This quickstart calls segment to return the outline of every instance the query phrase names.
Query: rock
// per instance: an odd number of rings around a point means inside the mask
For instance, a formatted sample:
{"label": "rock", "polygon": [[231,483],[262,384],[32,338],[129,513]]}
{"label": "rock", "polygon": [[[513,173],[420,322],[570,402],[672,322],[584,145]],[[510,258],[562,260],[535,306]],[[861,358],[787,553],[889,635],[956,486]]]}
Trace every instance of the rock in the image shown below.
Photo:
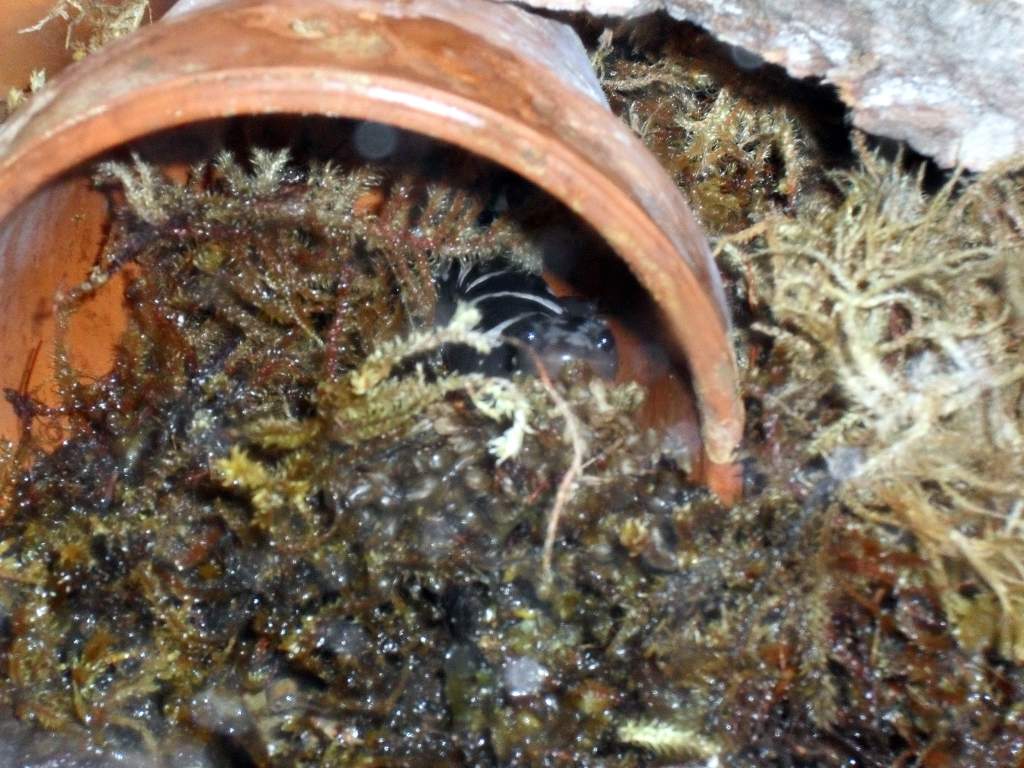
{"label": "rock", "polygon": [[849,0],[839,3],[834,0],[524,0],[525,4],[541,8],[586,11],[595,15],[635,16],[662,10],[708,29],[720,39],[780,65],[795,77],[818,77],[836,86],[842,99],[852,110],[854,124],[867,132],[903,140],[948,168],[960,163],[972,170],[985,170],[1024,151],[1024,79],[1019,75],[1024,58],[1024,4],[1017,0]]}

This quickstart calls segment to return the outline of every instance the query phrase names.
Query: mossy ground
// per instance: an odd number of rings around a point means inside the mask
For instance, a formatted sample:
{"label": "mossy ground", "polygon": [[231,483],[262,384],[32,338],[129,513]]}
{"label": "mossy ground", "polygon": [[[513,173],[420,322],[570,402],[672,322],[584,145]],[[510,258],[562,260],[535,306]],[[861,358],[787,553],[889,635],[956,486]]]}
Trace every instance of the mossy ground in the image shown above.
{"label": "mossy ground", "polygon": [[[4,525],[0,555],[4,728],[23,756],[74,752],[91,743],[99,765],[103,749],[178,765],[428,765],[442,760],[466,765],[1011,766],[1024,762],[1023,535],[1020,527],[1024,193],[1017,169],[951,180],[844,136],[830,101],[791,84],[695,31],[658,20],[592,36],[594,59],[614,107],[633,125],[695,204],[728,277],[748,415],[746,501],[724,510],[661,456],[658,438],[631,428],[636,392],[606,387],[578,368],[549,385],[527,376],[485,398],[482,381],[445,385],[436,348],[444,332],[430,328],[432,276],[447,259],[512,253],[527,267],[540,264],[528,225],[480,216],[490,199],[463,169],[433,182],[355,167],[311,169],[262,153],[247,168],[228,157],[196,174],[193,188],[170,186],[143,166],[108,169],[121,213],[93,283],[131,263],[138,272],[127,293],[131,323],[111,377],[85,384],[66,371],[62,408],[48,412],[20,399],[27,434],[3,464]],[[560,519],[549,571],[543,557],[548,520],[576,446],[584,470]],[[517,415],[527,424],[519,451],[496,455]],[[70,310],[91,291],[88,283],[63,299]]]}
{"label": "mossy ground", "polygon": [[1018,164],[977,177],[941,173],[893,148],[873,146],[862,135],[844,143],[830,98],[781,80],[772,67],[759,67],[699,32],[654,21],[626,25],[594,42],[595,56],[611,98],[689,195],[711,237],[732,298],[749,420],[746,451],[756,489],[746,504],[760,510],[770,501],[801,505],[819,538],[770,590],[779,600],[783,583],[803,571],[806,589],[787,598],[797,625],[777,624],[761,635],[786,645],[774,696],[784,692],[786,717],[774,723],[776,738],[798,723],[814,723],[816,747],[789,732],[790,748],[752,764],[1017,765],[1024,757],[1020,725],[1024,619],[1024,531],[1020,526],[1024,372],[1021,345],[1024,184]]}

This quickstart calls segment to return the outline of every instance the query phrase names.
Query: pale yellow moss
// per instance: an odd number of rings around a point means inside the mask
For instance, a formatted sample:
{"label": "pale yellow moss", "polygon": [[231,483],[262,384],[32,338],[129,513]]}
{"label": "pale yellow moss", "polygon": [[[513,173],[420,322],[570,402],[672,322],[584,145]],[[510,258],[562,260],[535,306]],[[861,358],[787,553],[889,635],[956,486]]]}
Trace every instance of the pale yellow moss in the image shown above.
{"label": "pale yellow moss", "polygon": [[647,749],[659,756],[668,757],[711,758],[721,752],[721,747],[711,740],[691,728],[668,722],[653,720],[629,720],[622,723],[616,731],[616,738],[622,743]]}
{"label": "pale yellow moss", "polygon": [[[66,46],[76,58],[81,58],[138,29],[146,19],[149,9],[149,0],[57,0],[48,13],[36,23],[21,32],[35,32],[58,19],[67,25]],[[78,29],[85,29],[87,33],[82,39],[77,36]]]}
{"label": "pale yellow moss", "polygon": [[[992,590],[1004,612],[997,645],[1005,655],[1024,660],[1024,530],[1020,523],[1020,494],[1024,484],[1024,362],[1022,330],[1020,253],[1024,250],[1024,195],[1020,174],[1011,168],[969,181],[956,176],[934,194],[924,191],[922,178],[868,151],[860,141],[860,167],[835,177],[842,201],[807,205],[795,219],[779,216],[718,245],[725,261],[746,263],[754,277],[747,290],[761,293],[775,320],[756,327],[774,338],[792,373],[769,402],[786,418],[790,435],[805,437],[804,455],[826,459],[844,503],[870,520],[907,526],[934,563],[940,586],[954,588],[954,571],[965,563]],[[835,417],[821,418],[820,404],[837,392],[843,397]]]}

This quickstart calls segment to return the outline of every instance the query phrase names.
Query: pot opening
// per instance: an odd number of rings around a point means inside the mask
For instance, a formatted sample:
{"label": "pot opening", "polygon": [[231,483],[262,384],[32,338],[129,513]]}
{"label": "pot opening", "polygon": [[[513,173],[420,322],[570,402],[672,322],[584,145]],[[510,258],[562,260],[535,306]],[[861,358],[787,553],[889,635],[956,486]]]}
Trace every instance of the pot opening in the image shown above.
{"label": "pot opening", "polygon": [[[533,351],[547,351],[553,365],[577,356],[609,380],[638,382],[648,394],[638,414],[639,425],[664,430],[667,446],[685,467],[699,455],[699,432],[683,358],[670,352],[649,295],[597,233],[562,204],[520,177],[483,159],[424,136],[382,124],[329,118],[276,115],[207,121],[149,135],[83,164],[35,195],[10,217],[0,235],[8,278],[3,297],[2,335],[10,341],[2,354],[3,384],[11,404],[0,416],[0,433],[14,440],[23,427],[26,398],[53,405],[59,399],[55,355],[62,348],[75,375],[89,379],[107,376],[114,364],[116,347],[126,328],[125,288],[140,268],[130,256],[117,265],[97,266],[97,260],[109,249],[115,212],[140,204],[147,190],[125,188],[152,170],[155,184],[185,186],[191,177],[197,193],[216,175],[217,158],[231,156],[239,169],[256,174],[255,156],[274,154],[280,161],[278,182],[287,187],[309,177],[311,168],[334,168],[340,176],[367,176],[356,215],[370,218],[393,217],[388,237],[404,235],[394,228],[409,227],[404,247],[429,251],[438,246],[446,253],[423,253],[443,301],[478,300],[491,326],[511,323],[511,331],[532,339]],[[489,271],[507,270],[542,273],[554,297],[544,297],[541,282],[527,277],[501,279],[491,283],[506,294],[538,293],[532,300],[521,297],[488,298],[483,284],[466,294],[453,284],[447,272],[454,264],[475,272],[463,282],[466,287]],[[458,222],[483,232],[501,230],[497,243],[483,243],[486,253],[473,255],[472,242],[456,247]],[[444,233],[430,232],[418,218],[426,213],[443,221]],[[552,323],[542,315],[569,310],[572,319]],[[176,236],[185,240],[203,233],[188,233],[189,222],[181,221]],[[126,175],[117,178],[96,170],[115,166]],[[614,350],[601,352],[608,335]],[[70,309],[61,317],[60,302]]]}

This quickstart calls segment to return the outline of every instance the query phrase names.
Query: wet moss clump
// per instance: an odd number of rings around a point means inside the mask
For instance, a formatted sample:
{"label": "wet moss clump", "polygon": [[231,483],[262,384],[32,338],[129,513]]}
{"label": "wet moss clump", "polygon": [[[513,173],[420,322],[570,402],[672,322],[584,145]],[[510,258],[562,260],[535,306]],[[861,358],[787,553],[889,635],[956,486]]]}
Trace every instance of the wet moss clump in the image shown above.
{"label": "wet moss clump", "polygon": [[226,155],[193,171],[191,183],[176,186],[144,163],[105,166],[99,175],[115,203],[114,223],[103,255],[88,280],[59,298],[67,318],[115,271],[132,273],[124,296],[130,319],[110,375],[84,382],[59,354],[60,405],[48,407],[19,391],[7,395],[22,416],[23,439],[6,451],[0,580],[2,713],[38,735],[20,735],[22,754],[85,742],[95,752],[205,765],[435,764],[440,758],[468,765],[534,763],[558,745],[560,763],[637,764],[645,753],[627,745],[630,721],[674,712],[684,691],[646,655],[665,638],[651,629],[679,611],[667,582],[677,570],[675,511],[695,496],[678,467],[660,459],[655,435],[636,432],[630,421],[643,396],[634,386],[611,386],[578,365],[551,376],[498,378],[445,370],[440,350],[450,343],[489,349],[497,340],[475,328],[476,310],[463,307],[445,327],[432,324],[436,277],[455,259],[502,257],[534,270],[540,257],[516,223],[482,214],[486,199],[478,194],[360,169],[298,168],[282,153],[256,152],[247,167]]}
{"label": "wet moss clump", "polygon": [[[258,152],[245,167],[226,154],[178,187],[144,164],[107,166],[101,174],[117,210],[107,249],[88,281],[61,297],[62,312],[72,314],[113,271],[132,272],[126,295],[130,322],[110,377],[85,383],[63,362],[61,405],[49,409],[20,391],[8,394],[23,417],[23,438],[3,460],[4,527],[0,555],[3,750],[12,765],[40,765],[58,758],[101,767],[125,757],[142,765],[524,765],[884,765],[914,759],[926,765],[1006,766],[1021,754],[1020,669],[997,654],[995,609],[954,633],[925,551],[906,530],[867,519],[846,504],[825,468],[787,447],[772,408],[787,347],[771,348],[750,329],[748,500],[725,511],[662,455],[658,435],[638,433],[631,422],[643,395],[632,386],[612,387],[578,366],[555,377],[493,379],[444,369],[445,344],[490,345],[466,309],[440,328],[431,322],[436,277],[452,259],[501,257],[535,270],[540,257],[521,223],[485,214],[487,194],[366,169],[299,168],[280,153]],[[965,583],[957,591],[967,606],[983,597],[983,585]],[[557,501],[568,475],[571,494]]]}

